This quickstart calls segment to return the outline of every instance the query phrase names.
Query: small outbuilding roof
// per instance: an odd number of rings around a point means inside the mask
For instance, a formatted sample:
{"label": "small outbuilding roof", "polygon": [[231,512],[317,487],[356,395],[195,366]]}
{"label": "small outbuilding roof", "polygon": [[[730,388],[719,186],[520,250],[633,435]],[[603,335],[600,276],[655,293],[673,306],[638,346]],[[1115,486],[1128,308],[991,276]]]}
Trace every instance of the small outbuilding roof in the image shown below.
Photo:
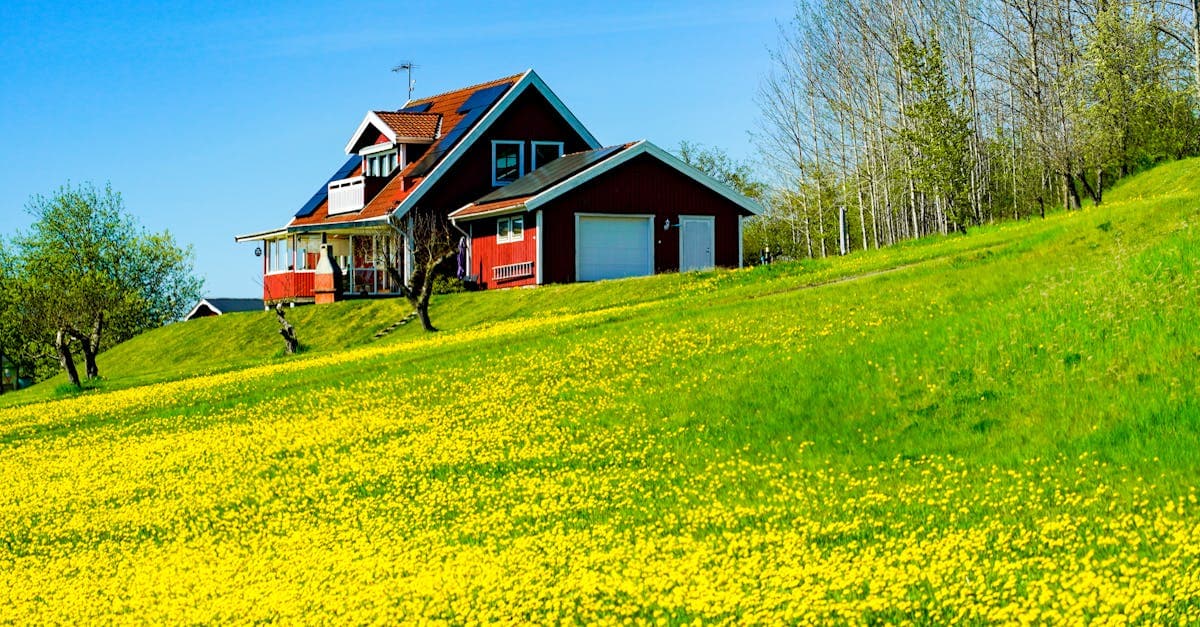
{"label": "small outbuilding roof", "polygon": [[748,214],[759,214],[762,210],[758,203],[649,142],[642,140],[634,142],[565,155],[453,212],[448,216],[453,220],[470,220],[490,216],[536,209],[547,202],[643,154],[647,154],[724,197]]}
{"label": "small outbuilding roof", "polygon": [[207,298],[202,300],[186,315],[184,320],[190,320],[196,317],[203,317],[213,315],[220,315],[233,312],[254,311],[261,311],[265,308],[263,299],[245,298]]}

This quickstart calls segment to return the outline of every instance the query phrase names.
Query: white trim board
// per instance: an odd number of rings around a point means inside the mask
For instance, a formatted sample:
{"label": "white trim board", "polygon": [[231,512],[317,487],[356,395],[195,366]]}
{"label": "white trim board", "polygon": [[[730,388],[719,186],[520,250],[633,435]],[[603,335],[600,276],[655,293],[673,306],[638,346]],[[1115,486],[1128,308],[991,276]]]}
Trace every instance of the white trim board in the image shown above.
{"label": "white trim board", "polygon": [[486,131],[513,102],[528,88],[535,88],[549,101],[552,106],[584,140],[591,149],[602,147],[595,138],[531,68],[525,72],[488,111],[483,117],[433,169],[393,212],[397,216],[403,216],[413,209],[426,192],[434,186],[437,182]]}
{"label": "white trim board", "polygon": [[218,308],[214,306],[205,299],[201,299],[199,303],[186,315],[183,318],[184,321],[189,321],[199,310],[203,306],[207,306],[219,316],[224,313]]}
{"label": "white trim board", "polygon": [[236,235],[234,239],[235,243],[240,243],[263,240],[276,239],[280,236],[288,234],[289,230],[285,227],[283,228],[277,228],[259,232],[240,235]]}
{"label": "white trim board", "polygon": [[543,284],[543,213],[539,209],[535,214],[535,231],[534,235],[536,242],[535,265],[535,282],[538,286]]}

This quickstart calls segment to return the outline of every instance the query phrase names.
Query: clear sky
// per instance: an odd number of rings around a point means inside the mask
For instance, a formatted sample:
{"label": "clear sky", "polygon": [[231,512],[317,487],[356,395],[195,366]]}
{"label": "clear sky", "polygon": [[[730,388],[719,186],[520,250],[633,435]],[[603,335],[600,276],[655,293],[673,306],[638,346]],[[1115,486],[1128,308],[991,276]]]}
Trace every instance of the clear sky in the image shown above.
{"label": "clear sky", "polygon": [[770,65],[768,51],[776,42],[777,24],[792,15],[792,0],[631,2],[342,2],[323,4],[299,2],[44,2],[0,1],[0,234],[6,237],[30,224],[24,207],[31,194],[49,193],[65,182],[110,182],[124,197],[127,208],[152,230],[168,230],[195,249],[197,270],[205,279],[207,296],[261,296],[260,269],[251,244],[233,244],[233,235],[283,225],[345,159],[344,146],[367,110],[399,107],[405,99],[405,80],[389,70],[403,59],[417,63],[415,98],[534,68],[602,144],[646,138],[670,150],[683,139],[721,148],[740,159],[753,157],[752,131],[758,113],[753,96]]}

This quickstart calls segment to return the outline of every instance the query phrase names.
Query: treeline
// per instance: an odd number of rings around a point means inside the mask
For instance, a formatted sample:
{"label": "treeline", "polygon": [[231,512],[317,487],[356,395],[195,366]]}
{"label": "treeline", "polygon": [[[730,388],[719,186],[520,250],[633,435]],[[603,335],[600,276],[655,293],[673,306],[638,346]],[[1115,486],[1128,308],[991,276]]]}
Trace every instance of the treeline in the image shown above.
{"label": "treeline", "polygon": [[[1161,160],[1193,155],[1200,149],[1200,0],[815,0],[798,5],[796,16],[783,27],[772,70],[758,95],[763,117],[756,138],[773,181],[763,197],[768,213],[748,230],[748,249],[763,245],[792,257],[820,257],[848,250],[885,246],[905,239],[955,231],[1000,219],[1044,215],[1048,208],[1076,209],[1084,202],[1102,203],[1104,190],[1121,177]],[[848,237],[840,239],[842,219]]]}

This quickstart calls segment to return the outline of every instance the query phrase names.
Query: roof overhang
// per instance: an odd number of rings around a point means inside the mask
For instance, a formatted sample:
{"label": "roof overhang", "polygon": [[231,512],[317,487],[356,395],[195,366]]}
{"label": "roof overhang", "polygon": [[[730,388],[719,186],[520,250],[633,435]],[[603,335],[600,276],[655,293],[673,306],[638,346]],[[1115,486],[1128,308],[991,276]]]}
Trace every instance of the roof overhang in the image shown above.
{"label": "roof overhang", "polygon": [[464,215],[457,215],[473,206],[467,205],[453,212],[448,216],[452,222],[457,222],[461,221],[466,222],[479,219],[523,212],[527,210],[526,203],[521,200],[512,204],[476,213],[471,213]]}
{"label": "roof overhang", "polygon": [[235,243],[241,243],[264,240],[273,239],[286,235],[288,231],[287,227],[282,227],[264,231],[239,235],[235,236]]}
{"label": "roof overhang", "polygon": [[303,225],[290,225],[285,227],[254,233],[236,236],[234,242],[241,243],[255,241],[277,239],[293,234],[333,231],[340,231],[356,229],[368,230],[391,225],[390,215],[384,215],[371,218],[357,220]]}
{"label": "roof overhang", "polygon": [[355,229],[366,230],[387,226],[391,226],[389,215],[350,221],[291,226],[286,229],[290,233],[306,233],[336,231],[347,231]]}
{"label": "roof overhang", "polygon": [[534,71],[530,69],[498,100],[484,116],[423,179],[420,184],[401,203],[393,212],[398,217],[403,216],[415,206],[423,196],[457,161],[516,100],[527,89],[536,89],[580,136],[591,149],[601,148],[600,144],[594,137]]}
{"label": "roof overhang", "polygon": [[396,131],[373,111],[369,111],[364,118],[345,148],[345,153],[349,155],[356,154],[364,134],[368,129],[373,127],[394,144],[431,144],[433,140],[427,137],[409,137],[397,135]]}

